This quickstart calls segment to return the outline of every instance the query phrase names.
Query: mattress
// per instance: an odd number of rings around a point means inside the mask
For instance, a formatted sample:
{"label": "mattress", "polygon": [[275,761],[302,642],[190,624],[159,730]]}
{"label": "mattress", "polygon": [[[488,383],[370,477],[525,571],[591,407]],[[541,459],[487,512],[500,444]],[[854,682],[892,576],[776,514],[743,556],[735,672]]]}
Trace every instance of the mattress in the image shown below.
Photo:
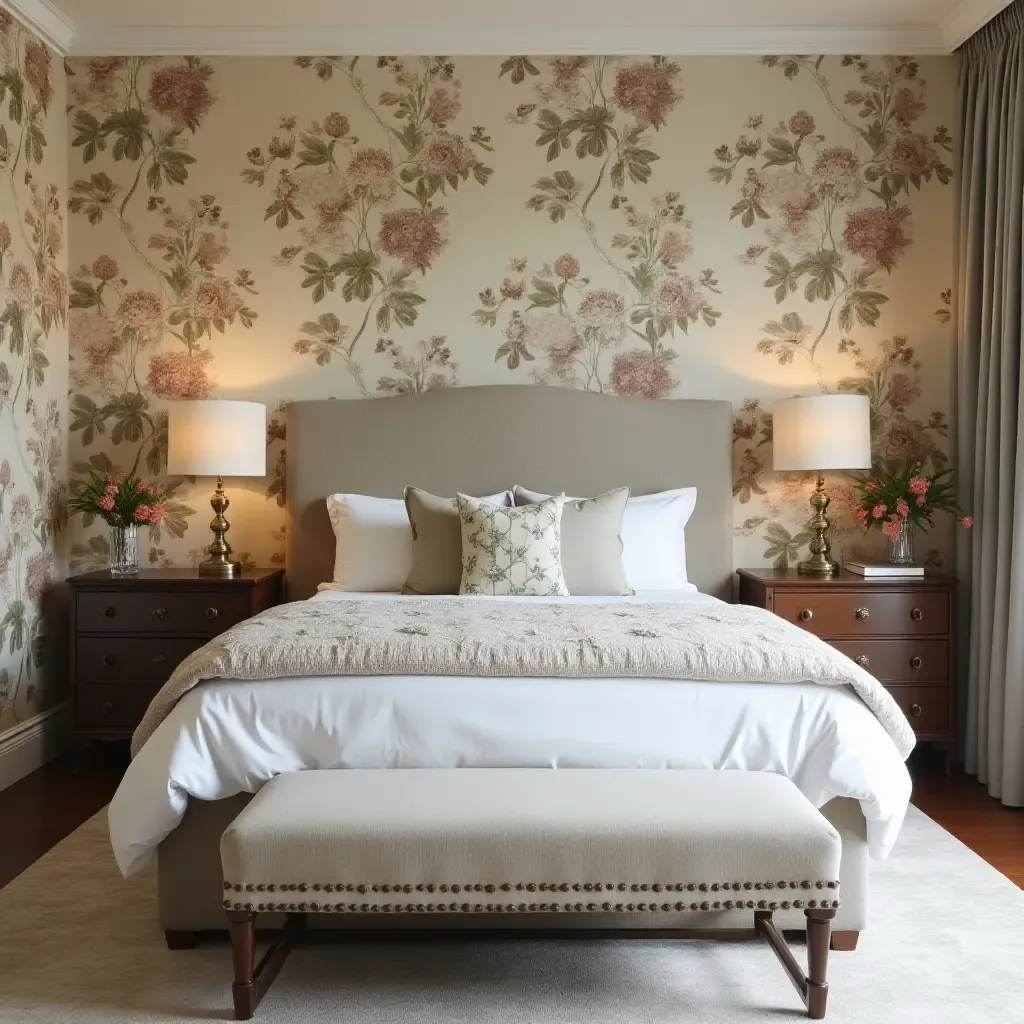
{"label": "mattress", "polygon": [[[109,807],[110,834],[117,863],[126,876],[142,870],[163,838],[181,821],[189,799],[217,800],[242,792],[255,792],[272,776],[285,772],[325,768],[594,767],[749,770],[775,772],[789,777],[816,807],[838,796],[858,800],[866,819],[869,848],[875,856],[886,856],[895,841],[911,794],[910,777],[894,744],[876,718],[851,690],[813,684],[715,683],[657,679],[417,676],[294,677],[254,682],[214,680],[200,684],[177,704],[132,762]],[[642,592],[632,597],[470,598],[466,600],[589,602],[670,601],[676,603],[717,601],[695,591]],[[324,588],[311,601],[370,601],[395,595],[350,593]]]}

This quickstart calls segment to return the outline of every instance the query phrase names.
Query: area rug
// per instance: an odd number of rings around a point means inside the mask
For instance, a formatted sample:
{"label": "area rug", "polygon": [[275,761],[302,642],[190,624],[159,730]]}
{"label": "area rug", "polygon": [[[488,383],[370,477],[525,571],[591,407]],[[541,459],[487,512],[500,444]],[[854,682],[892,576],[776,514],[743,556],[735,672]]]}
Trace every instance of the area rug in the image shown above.
{"label": "area rug", "polygon": [[[319,944],[295,950],[257,1013],[257,1020],[295,1024],[433,1024],[679,1024],[684,1021],[729,1024],[802,1019],[798,998],[769,949],[761,944],[657,941],[564,940],[472,943]],[[214,941],[183,952],[168,951],[155,924],[154,877],[150,872],[124,882],[113,864],[101,812],[0,892],[0,1021],[21,1024],[188,1024],[230,1018],[230,956],[228,944]],[[959,1024],[1024,1022],[1024,893],[922,813],[912,808],[895,852],[887,862],[873,865],[871,925],[856,952],[831,955],[829,1020],[838,1024]]]}

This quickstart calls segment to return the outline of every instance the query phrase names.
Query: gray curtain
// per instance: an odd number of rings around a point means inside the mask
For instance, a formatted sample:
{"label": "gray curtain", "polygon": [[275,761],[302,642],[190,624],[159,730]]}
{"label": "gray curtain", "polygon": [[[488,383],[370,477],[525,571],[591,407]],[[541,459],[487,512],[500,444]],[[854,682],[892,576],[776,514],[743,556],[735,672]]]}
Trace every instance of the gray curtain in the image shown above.
{"label": "gray curtain", "polygon": [[955,430],[961,499],[976,521],[973,531],[958,531],[957,561],[962,619],[960,677],[965,768],[987,785],[990,793],[1008,805],[1024,806],[1024,393],[1022,389],[1022,251],[1024,232],[1024,0],[1017,0],[964,45],[958,85],[957,136],[960,151],[957,201],[956,286]]}

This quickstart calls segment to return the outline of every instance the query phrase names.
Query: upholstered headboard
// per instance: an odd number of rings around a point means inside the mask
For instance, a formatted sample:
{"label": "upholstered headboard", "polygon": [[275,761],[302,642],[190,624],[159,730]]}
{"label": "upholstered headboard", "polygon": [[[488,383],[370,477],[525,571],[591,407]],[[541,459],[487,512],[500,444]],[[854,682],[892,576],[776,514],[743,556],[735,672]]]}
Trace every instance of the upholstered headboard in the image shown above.
{"label": "upholstered headboard", "polygon": [[726,597],[732,568],[731,447],[731,408],[728,402],[695,400],[649,400],[610,396],[546,386],[481,386],[378,399],[300,401],[289,404],[287,427],[287,574],[289,599],[305,599],[333,575],[334,539],[323,498],[330,493],[345,492],[400,498],[406,485],[416,485],[443,495],[491,493],[518,484],[531,489],[587,496],[628,484],[635,495],[689,485],[698,487],[698,504],[686,531],[688,578],[703,592]]}

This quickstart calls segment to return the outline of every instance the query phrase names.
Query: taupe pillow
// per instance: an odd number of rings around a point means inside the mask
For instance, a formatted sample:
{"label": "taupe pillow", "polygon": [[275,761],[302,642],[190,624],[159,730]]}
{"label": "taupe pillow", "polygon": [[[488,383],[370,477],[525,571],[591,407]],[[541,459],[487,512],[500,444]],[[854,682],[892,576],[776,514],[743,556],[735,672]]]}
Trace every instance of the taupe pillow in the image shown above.
{"label": "taupe pillow", "polygon": [[[410,486],[405,489],[404,500],[413,538],[412,551],[412,565],[402,589],[403,594],[459,594],[462,569],[461,555],[462,549],[460,518],[456,499],[438,496],[419,488]],[[505,491],[480,499],[488,503],[506,507],[513,505],[511,492]]]}
{"label": "taupe pillow", "polygon": [[[621,522],[630,493],[628,487],[621,487],[589,499],[565,498],[561,521],[561,558],[564,579],[571,595],[617,596],[631,595],[633,591],[629,586],[623,566],[622,557]],[[513,490],[516,506],[531,504],[536,500],[531,493],[516,485]]]}

